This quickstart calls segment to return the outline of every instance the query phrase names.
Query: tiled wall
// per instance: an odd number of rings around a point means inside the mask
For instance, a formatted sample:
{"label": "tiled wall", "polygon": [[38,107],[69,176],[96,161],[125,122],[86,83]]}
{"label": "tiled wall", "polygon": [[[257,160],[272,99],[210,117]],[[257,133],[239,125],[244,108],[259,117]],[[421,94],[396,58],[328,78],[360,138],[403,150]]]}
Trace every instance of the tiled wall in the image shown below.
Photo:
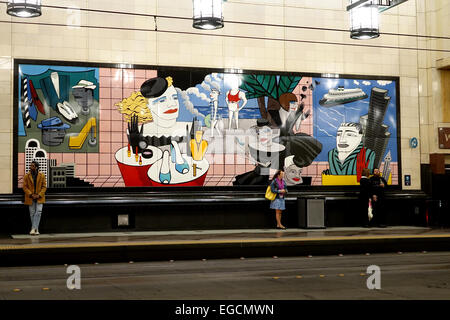
{"label": "tiled wall", "polygon": [[[16,58],[132,64],[228,68],[301,72],[400,76],[402,174],[410,174],[412,179],[411,189],[420,189],[420,162],[426,162],[430,152],[436,151],[435,138],[435,127],[442,124],[435,115],[439,113],[439,76],[435,67],[437,59],[448,57],[448,53],[440,52],[354,46],[363,45],[399,47],[448,49],[448,40],[428,39],[382,34],[380,38],[368,41],[350,40],[348,32],[315,30],[300,28],[263,27],[228,23],[224,29],[213,32],[194,30],[190,20],[159,19],[155,20],[147,16],[113,15],[101,12],[93,13],[44,8],[42,16],[31,21],[35,22],[52,23],[68,26],[9,24],[8,20],[23,21],[6,15],[5,4],[0,4],[0,193],[12,193],[13,139],[12,60]],[[324,28],[348,29],[348,14],[345,10],[348,1],[324,0],[319,1],[277,0],[230,0],[224,3],[224,14],[227,20],[236,20]],[[450,36],[448,27],[450,4],[447,0],[410,0],[382,14],[380,23],[382,33],[402,33]],[[140,0],[128,0],[125,8],[123,0],[88,0],[80,2],[65,0],[47,0],[45,5],[74,6],[152,14],[190,17],[192,13],[192,1]],[[111,79],[109,95],[101,97],[102,112],[111,113],[111,122],[113,117],[111,100],[120,94],[113,86],[112,69],[101,74],[105,79],[105,86],[109,85],[107,78]],[[261,37],[289,40],[285,41],[231,38],[225,35],[241,35],[247,37]],[[418,149],[409,149],[408,142],[412,136],[421,137]],[[123,136],[109,134],[111,144],[123,142]],[[97,173],[108,172],[99,156]],[[117,29],[80,28],[77,24],[94,26],[113,27]],[[108,128],[100,123],[101,134],[108,138]],[[348,44],[344,46],[318,43],[324,41]],[[111,155],[105,144],[100,154]],[[191,32],[196,34],[176,34],[171,31]],[[126,89],[134,89],[135,84],[128,83]],[[120,30],[116,28],[133,28],[136,30]],[[220,34],[225,37],[216,37],[209,34]]]}
{"label": "tiled wall", "polygon": [[[441,72],[438,68],[442,61],[446,61],[447,69],[450,62],[450,54],[447,52],[422,51],[418,53],[418,78],[419,88],[418,92],[419,96],[420,120],[420,154],[421,163],[430,163],[429,153],[443,153],[450,154],[449,150],[439,149],[437,132],[439,127],[450,127],[450,123],[445,120],[443,112],[442,103]],[[450,37],[450,29],[449,25],[450,17],[450,5],[449,1],[441,0],[433,1],[417,0],[417,17],[418,33],[422,34],[437,35],[445,37]],[[450,41],[445,39],[439,38],[435,39],[423,38],[418,40],[418,46],[425,48],[436,48],[448,50]]]}

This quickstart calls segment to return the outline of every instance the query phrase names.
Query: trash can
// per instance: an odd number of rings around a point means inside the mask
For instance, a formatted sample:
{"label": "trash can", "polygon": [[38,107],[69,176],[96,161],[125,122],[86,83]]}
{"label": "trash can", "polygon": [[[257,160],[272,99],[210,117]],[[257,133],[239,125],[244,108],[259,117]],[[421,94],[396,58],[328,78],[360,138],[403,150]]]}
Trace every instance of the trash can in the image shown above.
{"label": "trash can", "polygon": [[297,198],[299,228],[325,228],[325,198]]}

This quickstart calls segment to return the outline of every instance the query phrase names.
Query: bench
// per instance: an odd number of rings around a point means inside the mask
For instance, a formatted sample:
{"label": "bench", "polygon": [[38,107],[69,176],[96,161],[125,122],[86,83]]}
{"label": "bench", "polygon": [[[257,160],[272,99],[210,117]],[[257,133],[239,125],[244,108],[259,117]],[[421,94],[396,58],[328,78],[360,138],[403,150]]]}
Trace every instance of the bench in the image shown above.
{"label": "bench", "polygon": [[[269,209],[269,201],[264,198],[265,188],[258,187],[236,189],[224,187],[215,188],[165,188],[164,190],[147,188],[127,188],[106,190],[100,189],[64,192],[48,191],[41,221],[40,229],[41,233],[92,232],[108,232],[116,230],[144,231],[153,230],[189,230],[273,228],[275,221],[273,210]],[[286,200],[286,211],[282,219],[289,227],[299,227],[299,199],[323,199],[325,203],[325,227],[345,227],[358,225],[355,219],[357,204],[358,189],[345,189],[331,188],[327,190],[311,187],[305,188],[291,188]],[[422,226],[426,224],[426,217],[428,196],[421,191],[386,190],[386,207],[389,225],[411,225]],[[7,195],[0,195],[0,209],[3,222],[0,226],[0,233],[6,234],[17,233],[27,233],[30,225],[28,210],[22,203],[23,194],[19,193]],[[118,226],[118,215],[129,215],[129,226]]]}

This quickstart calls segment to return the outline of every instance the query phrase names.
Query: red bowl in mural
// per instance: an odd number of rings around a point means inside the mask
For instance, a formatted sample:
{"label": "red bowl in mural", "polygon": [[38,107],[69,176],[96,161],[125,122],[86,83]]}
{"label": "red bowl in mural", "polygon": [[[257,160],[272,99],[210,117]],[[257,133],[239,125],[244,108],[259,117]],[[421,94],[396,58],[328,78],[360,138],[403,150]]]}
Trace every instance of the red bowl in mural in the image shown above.
{"label": "red bowl in mural", "polygon": [[[188,157],[183,154],[183,157],[188,165],[188,172],[182,173],[176,171],[175,164],[169,160],[170,172],[170,183],[162,183],[159,178],[163,159],[158,160],[154,165],[149,168],[148,172],[148,176],[152,186],[166,187],[171,186],[203,186],[209,169],[209,162],[205,159],[198,161],[193,160],[192,157]],[[194,174],[194,163],[195,165],[195,177]]]}
{"label": "red bowl in mural", "polygon": [[125,186],[130,187],[153,186],[149,178],[147,173],[150,168],[156,161],[162,157],[162,153],[160,149],[155,147],[149,146],[149,148],[153,153],[152,157],[147,159],[141,158],[143,164],[139,164],[139,157],[137,162],[135,156],[132,152],[129,158],[128,155],[128,147],[124,147],[120,149],[116,152],[115,157],[119,167]]}

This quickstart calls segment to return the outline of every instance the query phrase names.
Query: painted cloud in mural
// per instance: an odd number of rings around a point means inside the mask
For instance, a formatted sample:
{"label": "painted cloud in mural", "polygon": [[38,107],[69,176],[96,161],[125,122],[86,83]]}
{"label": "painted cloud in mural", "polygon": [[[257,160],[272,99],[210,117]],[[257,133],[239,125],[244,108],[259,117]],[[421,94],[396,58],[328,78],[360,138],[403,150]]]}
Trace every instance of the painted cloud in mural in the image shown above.
{"label": "painted cloud in mural", "polygon": [[392,83],[392,81],[378,80],[377,81],[378,85],[383,86],[384,86],[388,85]]}

